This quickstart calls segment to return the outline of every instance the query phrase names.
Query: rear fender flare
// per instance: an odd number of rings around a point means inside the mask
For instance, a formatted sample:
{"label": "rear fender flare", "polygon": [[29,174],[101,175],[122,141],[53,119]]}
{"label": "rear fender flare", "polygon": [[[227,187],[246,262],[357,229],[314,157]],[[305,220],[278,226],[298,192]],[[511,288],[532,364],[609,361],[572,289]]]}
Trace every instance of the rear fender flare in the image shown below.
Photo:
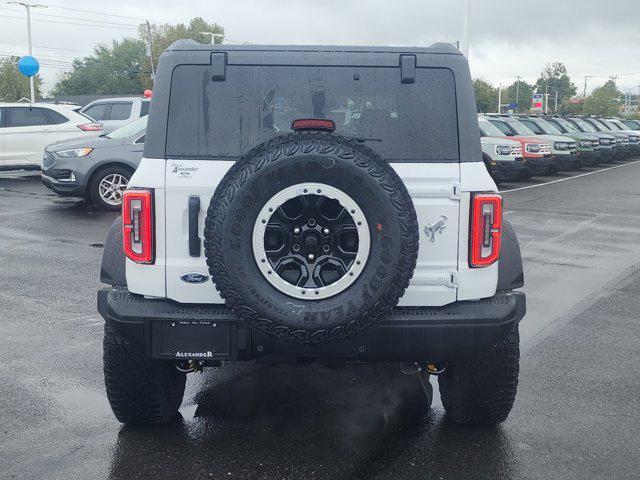
{"label": "rear fender flare", "polygon": [[512,290],[524,287],[524,276],[522,259],[518,240],[514,228],[508,221],[504,221],[502,229],[502,240],[500,257],[498,267],[498,281],[497,290]]}
{"label": "rear fender flare", "polygon": [[119,215],[112,224],[108,232],[104,245],[102,261],[101,265],[100,278],[101,282],[107,284],[117,286],[127,286],[126,279],[125,268],[126,264],[122,238],[122,219]]}

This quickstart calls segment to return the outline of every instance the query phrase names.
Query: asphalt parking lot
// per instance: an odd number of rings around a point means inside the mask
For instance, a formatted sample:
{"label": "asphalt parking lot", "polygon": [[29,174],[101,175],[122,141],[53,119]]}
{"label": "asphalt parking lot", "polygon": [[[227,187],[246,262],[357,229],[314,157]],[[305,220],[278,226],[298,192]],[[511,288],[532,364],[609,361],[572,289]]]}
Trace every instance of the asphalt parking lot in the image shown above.
{"label": "asphalt parking lot", "polygon": [[94,307],[102,243],[107,229],[116,214],[100,212],[76,199],[61,199],[46,190],[32,173],[0,173],[0,478],[40,479],[233,478],[246,479],[416,479],[544,479],[637,478],[640,467],[640,294],[640,158],[575,173],[562,173],[524,183],[503,184],[506,216],[519,235],[525,266],[528,313],[521,325],[522,356],[519,394],[512,414],[501,427],[488,429],[461,427],[447,422],[437,395],[430,413],[422,417],[402,414],[397,402],[380,395],[379,381],[363,366],[332,370],[315,366],[270,368],[262,365],[228,365],[189,377],[180,421],[165,427],[124,428],[112,417],[104,391],[102,372],[102,322]]}

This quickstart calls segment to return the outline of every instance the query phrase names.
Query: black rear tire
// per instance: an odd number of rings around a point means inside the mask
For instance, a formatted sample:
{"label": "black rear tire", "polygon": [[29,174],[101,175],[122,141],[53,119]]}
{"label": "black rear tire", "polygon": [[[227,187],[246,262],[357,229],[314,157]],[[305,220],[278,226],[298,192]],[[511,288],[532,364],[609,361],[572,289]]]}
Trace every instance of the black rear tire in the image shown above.
{"label": "black rear tire", "polygon": [[147,359],[143,352],[130,343],[127,339],[110,330],[108,326],[105,326],[103,349],[104,374],[107,396],[113,412],[119,421],[126,424],[166,423],[176,418],[184,394],[186,375],[178,371],[171,361]]}
{"label": "black rear tire", "polygon": [[519,369],[519,335],[517,326],[487,355],[472,362],[457,362],[449,364],[446,370],[438,377],[442,402],[448,417],[456,423],[467,424],[498,424],[506,420],[512,408],[515,398],[517,389]]}

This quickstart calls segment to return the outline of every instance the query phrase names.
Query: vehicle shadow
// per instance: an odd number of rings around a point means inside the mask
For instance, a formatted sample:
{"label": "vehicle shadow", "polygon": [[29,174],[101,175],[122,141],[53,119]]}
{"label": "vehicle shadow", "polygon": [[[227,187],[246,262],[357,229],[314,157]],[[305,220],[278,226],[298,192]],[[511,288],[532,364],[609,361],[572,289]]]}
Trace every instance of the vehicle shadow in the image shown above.
{"label": "vehicle shadow", "polygon": [[418,411],[412,408],[417,377],[405,376],[393,387],[386,374],[366,366],[353,366],[335,369],[317,366],[253,366],[245,372],[210,371],[190,382],[190,387],[202,387],[181,411],[181,419],[169,425],[160,427],[121,428],[111,464],[110,479],[150,478],[328,478],[335,479],[374,478],[519,478],[512,470],[517,462],[508,437],[501,428],[482,429],[457,426],[446,420],[438,409]]}

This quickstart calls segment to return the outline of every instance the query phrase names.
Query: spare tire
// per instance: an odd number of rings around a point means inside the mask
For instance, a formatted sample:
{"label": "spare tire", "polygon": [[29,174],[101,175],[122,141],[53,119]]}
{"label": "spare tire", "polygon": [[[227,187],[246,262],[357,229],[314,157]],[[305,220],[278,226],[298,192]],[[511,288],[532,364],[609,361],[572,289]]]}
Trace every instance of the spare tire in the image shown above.
{"label": "spare tire", "polygon": [[243,320],[282,341],[317,344],[340,340],[353,335],[374,323],[395,307],[408,285],[416,264],[418,245],[418,229],[414,205],[403,182],[386,161],[362,143],[327,132],[301,132],[275,137],[250,151],[234,164],[217,187],[208,208],[204,236],[205,253],[212,280],[228,306]]}

